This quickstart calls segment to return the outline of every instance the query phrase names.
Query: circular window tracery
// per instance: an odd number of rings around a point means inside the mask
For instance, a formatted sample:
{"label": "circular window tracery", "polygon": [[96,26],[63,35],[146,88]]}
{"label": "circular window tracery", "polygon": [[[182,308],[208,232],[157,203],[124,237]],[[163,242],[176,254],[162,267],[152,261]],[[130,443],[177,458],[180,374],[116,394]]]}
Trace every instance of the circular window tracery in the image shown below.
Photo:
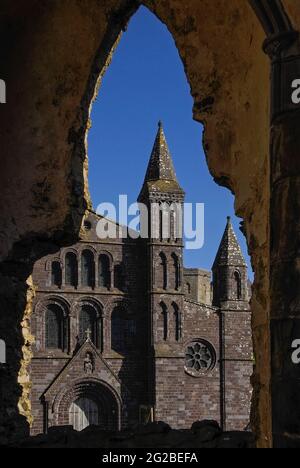
{"label": "circular window tracery", "polygon": [[207,342],[203,340],[195,340],[189,344],[186,350],[185,357],[185,369],[187,373],[195,377],[198,377],[208,372],[214,368],[216,360],[216,355],[213,346]]}

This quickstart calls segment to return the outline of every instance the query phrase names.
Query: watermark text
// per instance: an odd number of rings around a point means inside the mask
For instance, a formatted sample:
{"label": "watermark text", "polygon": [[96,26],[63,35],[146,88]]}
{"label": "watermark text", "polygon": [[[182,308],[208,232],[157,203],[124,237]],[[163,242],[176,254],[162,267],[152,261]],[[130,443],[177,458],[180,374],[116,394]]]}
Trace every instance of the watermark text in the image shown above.
{"label": "watermark text", "polygon": [[197,250],[203,248],[205,238],[204,234],[205,212],[205,208],[203,203],[198,203],[194,204],[190,203],[152,203],[148,206],[142,203],[134,203],[129,206],[127,195],[120,195],[118,209],[113,203],[103,203],[99,205],[96,213],[102,217],[97,224],[97,235],[99,239],[123,239],[127,238],[136,239],[140,238],[145,239],[151,239],[154,241],[186,241],[186,248],[189,250]]}
{"label": "watermark text", "polygon": [[6,104],[6,84],[4,80],[0,79],[0,104]]}

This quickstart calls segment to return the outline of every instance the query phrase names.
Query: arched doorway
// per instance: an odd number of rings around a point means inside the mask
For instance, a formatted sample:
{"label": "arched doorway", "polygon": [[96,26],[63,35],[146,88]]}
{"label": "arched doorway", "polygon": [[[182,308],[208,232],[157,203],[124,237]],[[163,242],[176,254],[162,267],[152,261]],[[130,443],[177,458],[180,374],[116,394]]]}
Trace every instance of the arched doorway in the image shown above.
{"label": "arched doorway", "polygon": [[78,383],[64,395],[57,410],[57,421],[58,425],[70,424],[76,431],[81,431],[90,426],[97,426],[103,430],[110,431],[116,431],[120,430],[121,416],[121,405],[119,397],[113,389],[104,382],[96,381],[86,381]]}
{"label": "arched doorway", "polygon": [[82,397],[72,403],[69,410],[69,424],[77,431],[81,431],[91,425],[95,425],[98,426],[100,422],[100,417],[98,404],[93,400],[89,398]]}

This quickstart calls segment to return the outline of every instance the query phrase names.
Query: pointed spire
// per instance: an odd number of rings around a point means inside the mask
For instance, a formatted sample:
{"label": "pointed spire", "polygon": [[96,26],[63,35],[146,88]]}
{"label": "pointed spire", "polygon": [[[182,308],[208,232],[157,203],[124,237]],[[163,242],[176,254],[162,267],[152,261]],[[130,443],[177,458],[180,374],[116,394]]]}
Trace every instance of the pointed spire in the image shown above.
{"label": "pointed spire", "polygon": [[164,132],[163,125],[161,121],[159,121],[157,134],[148,167],[145,179],[145,182],[162,180],[177,181],[177,179],[171,155],[168,146]]}
{"label": "pointed spire", "polygon": [[246,263],[244,258],[242,252],[232,225],[231,218],[227,216],[227,223],[225,231],[217,254],[213,267],[213,269],[220,266],[235,266],[246,267]]}
{"label": "pointed spire", "polygon": [[147,170],[142,190],[138,199],[140,201],[144,200],[144,196],[148,197],[150,193],[156,192],[173,193],[184,195],[184,192],[178,183],[173,163],[164,132],[162,122],[159,121],[158,126],[158,130],[153,148]]}

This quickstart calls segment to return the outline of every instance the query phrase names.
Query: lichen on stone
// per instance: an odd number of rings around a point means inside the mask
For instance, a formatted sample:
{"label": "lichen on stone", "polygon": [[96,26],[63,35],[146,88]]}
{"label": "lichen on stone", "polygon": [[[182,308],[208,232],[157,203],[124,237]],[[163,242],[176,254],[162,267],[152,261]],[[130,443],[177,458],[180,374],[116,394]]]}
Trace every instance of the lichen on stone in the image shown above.
{"label": "lichen on stone", "polygon": [[18,376],[18,382],[22,389],[22,394],[19,400],[18,407],[20,414],[25,417],[31,426],[33,419],[31,412],[31,403],[30,399],[31,385],[29,371],[28,369],[33,355],[30,347],[35,343],[35,339],[30,330],[30,320],[33,310],[32,306],[36,291],[32,281],[32,277],[30,277],[27,282],[28,287],[27,296],[27,302],[22,322],[21,323],[22,333],[24,341],[22,348],[22,352],[23,356],[21,361],[21,365]]}

